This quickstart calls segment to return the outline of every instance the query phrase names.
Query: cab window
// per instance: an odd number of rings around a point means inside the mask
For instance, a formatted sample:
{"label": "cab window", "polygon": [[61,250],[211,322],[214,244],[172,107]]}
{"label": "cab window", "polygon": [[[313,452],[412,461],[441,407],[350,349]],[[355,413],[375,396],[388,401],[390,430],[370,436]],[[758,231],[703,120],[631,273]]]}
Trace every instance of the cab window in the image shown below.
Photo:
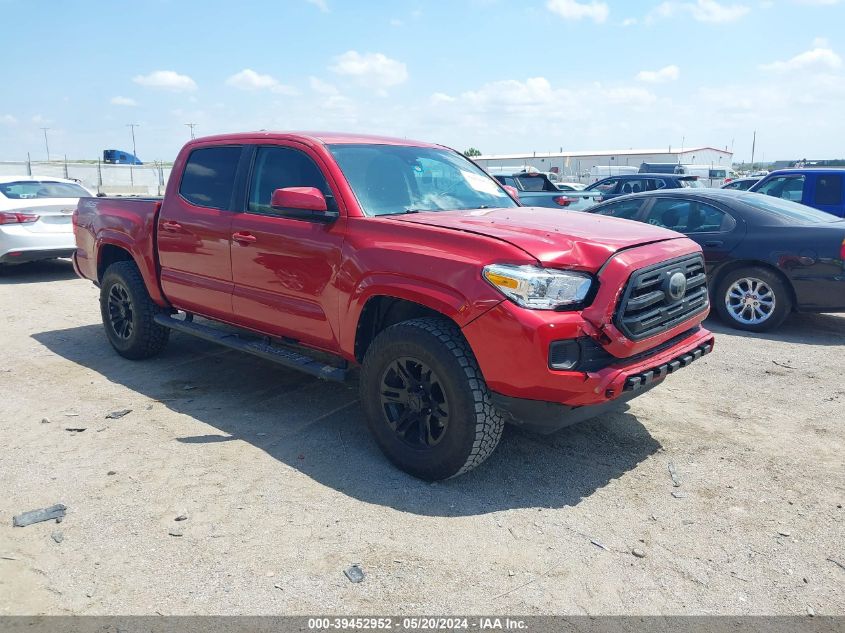
{"label": "cab window", "polygon": [[822,205],[838,205],[842,203],[842,176],[834,174],[818,175],[816,182],[815,195],[815,203]]}
{"label": "cab window", "polygon": [[234,186],[235,176],[242,149],[242,146],[216,146],[193,150],[187,160],[180,184],[179,193],[186,201],[197,206],[225,210],[230,208]]}

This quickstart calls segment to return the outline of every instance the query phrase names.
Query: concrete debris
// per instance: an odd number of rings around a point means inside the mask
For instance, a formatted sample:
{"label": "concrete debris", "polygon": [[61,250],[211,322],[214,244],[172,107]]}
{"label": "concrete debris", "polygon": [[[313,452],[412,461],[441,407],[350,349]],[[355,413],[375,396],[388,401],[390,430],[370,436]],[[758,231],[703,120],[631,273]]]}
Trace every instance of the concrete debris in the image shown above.
{"label": "concrete debris", "polygon": [[364,571],[360,567],[358,564],[354,564],[345,570],[344,571],[345,576],[353,583],[359,583],[363,581],[365,577]]}
{"label": "concrete debris", "polygon": [[61,504],[57,504],[46,508],[25,512],[13,517],[13,526],[18,527],[24,527],[36,523],[64,517],[67,509],[65,505]]}
{"label": "concrete debris", "polygon": [[123,409],[108,413],[105,417],[107,419],[119,419],[127,415],[132,412],[132,409]]}

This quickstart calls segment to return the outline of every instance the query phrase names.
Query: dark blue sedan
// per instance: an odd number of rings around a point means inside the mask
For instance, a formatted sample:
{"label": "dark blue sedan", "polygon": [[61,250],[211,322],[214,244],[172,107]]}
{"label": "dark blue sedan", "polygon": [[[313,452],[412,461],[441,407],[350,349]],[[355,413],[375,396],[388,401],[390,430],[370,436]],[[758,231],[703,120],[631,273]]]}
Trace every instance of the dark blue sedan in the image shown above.
{"label": "dark blue sedan", "polygon": [[699,181],[697,176],[674,174],[660,174],[638,173],[620,175],[608,177],[598,181],[587,187],[584,191],[593,191],[600,192],[602,200],[608,200],[623,195],[635,193],[668,189],[693,188],[704,188],[703,184]]}
{"label": "dark blue sedan", "polygon": [[[684,234],[701,245],[704,254],[712,305],[724,322],[738,329],[759,332],[777,327],[790,312],[845,312],[845,220],[800,204],[755,193],[715,189],[674,189],[630,195],[591,207],[587,212],[638,221],[674,230]],[[645,300],[642,309],[647,312],[650,304]]]}

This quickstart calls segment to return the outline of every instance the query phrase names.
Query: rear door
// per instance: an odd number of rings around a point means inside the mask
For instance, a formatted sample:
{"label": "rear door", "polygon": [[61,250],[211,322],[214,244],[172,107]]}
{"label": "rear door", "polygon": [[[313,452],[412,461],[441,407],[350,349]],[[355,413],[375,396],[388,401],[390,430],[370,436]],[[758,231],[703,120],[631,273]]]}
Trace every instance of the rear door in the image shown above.
{"label": "rear door", "polygon": [[685,234],[701,246],[708,272],[728,259],[732,250],[741,242],[745,234],[745,223],[727,209],[717,205],[679,197],[655,198],[652,205],[643,212],[642,220],[649,224],[666,228]]}
{"label": "rear door", "polygon": [[805,203],[818,209],[839,217],[845,216],[845,202],[843,199],[843,174],[821,173],[812,174],[812,183],[805,195],[809,196],[810,200]]}
{"label": "rear door", "polygon": [[166,198],[158,218],[157,239],[163,292],[173,305],[184,310],[224,320],[232,320],[232,271],[230,257],[231,211],[236,175],[243,150],[241,145],[197,147],[192,150],[186,161],[177,195]]}
{"label": "rear door", "polygon": [[337,295],[334,285],[334,274],[340,269],[345,220],[343,211],[338,219],[330,223],[294,212],[279,211],[269,206],[274,189],[290,187],[315,187],[325,194],[329,211],[338,211],[336,188],[328,182],[319,157],[309,148],[294,141],[251,148],[254,154],[245,198],[240,200],[231,227],[231,256],[234,285],[233,306],[237,323],[273,335],[294,338],[312,346],[332,351],[338,347],[333,326],[337,317]]}

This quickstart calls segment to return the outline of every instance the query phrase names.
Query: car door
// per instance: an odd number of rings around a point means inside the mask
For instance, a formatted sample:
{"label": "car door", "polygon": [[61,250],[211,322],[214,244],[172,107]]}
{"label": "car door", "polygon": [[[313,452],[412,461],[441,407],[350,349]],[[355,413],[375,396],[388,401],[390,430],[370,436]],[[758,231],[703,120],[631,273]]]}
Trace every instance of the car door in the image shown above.
{"label": "car door", "polygon": [[745,234],[745,222],[726,208],[698,200],[675,197],[658,197],[643,213],[642,220],[649,224],[666,228],[685,234],[701,246],[708,272],[730,258],[731,253],[742,240]]}
{"label": "car door", "polygon": [[273,335],[293,338],[312,346],[331,351],[337,349],[334,327],[338,311],[337,295],[334,289],[334,277],[340,266],[345,224],[344,212],[332,222],[301,213],[280,211],[270,207],[271,194],[275,189],[290,187],[317,187],[326,197],[328,209],[338,211],[338,202],[320,164],[320,158],[304,145],[292,142],[252,147],[252,164],[245,193],[231,224],[231,257],[234,286],[232,302],[237,323]]}
{"label": "car door", "polygon": [[180,309],[223,320],[230,320],[232,316],[232,272],[230,260],[231,210],[236,174],[243,149],[241,145],[221,146],[196,147],[187,157],[177,194],[167,197],[158,216],[157,240],[162,290],[170,302]]}
{"label": "car door", "polygon": [[845,214],[845,203],[843,200],[843,176],[840,174],[822,173],[813,174],[812,183],[808,192],[810,199],[807,204],[825,212],[841,217]]}

